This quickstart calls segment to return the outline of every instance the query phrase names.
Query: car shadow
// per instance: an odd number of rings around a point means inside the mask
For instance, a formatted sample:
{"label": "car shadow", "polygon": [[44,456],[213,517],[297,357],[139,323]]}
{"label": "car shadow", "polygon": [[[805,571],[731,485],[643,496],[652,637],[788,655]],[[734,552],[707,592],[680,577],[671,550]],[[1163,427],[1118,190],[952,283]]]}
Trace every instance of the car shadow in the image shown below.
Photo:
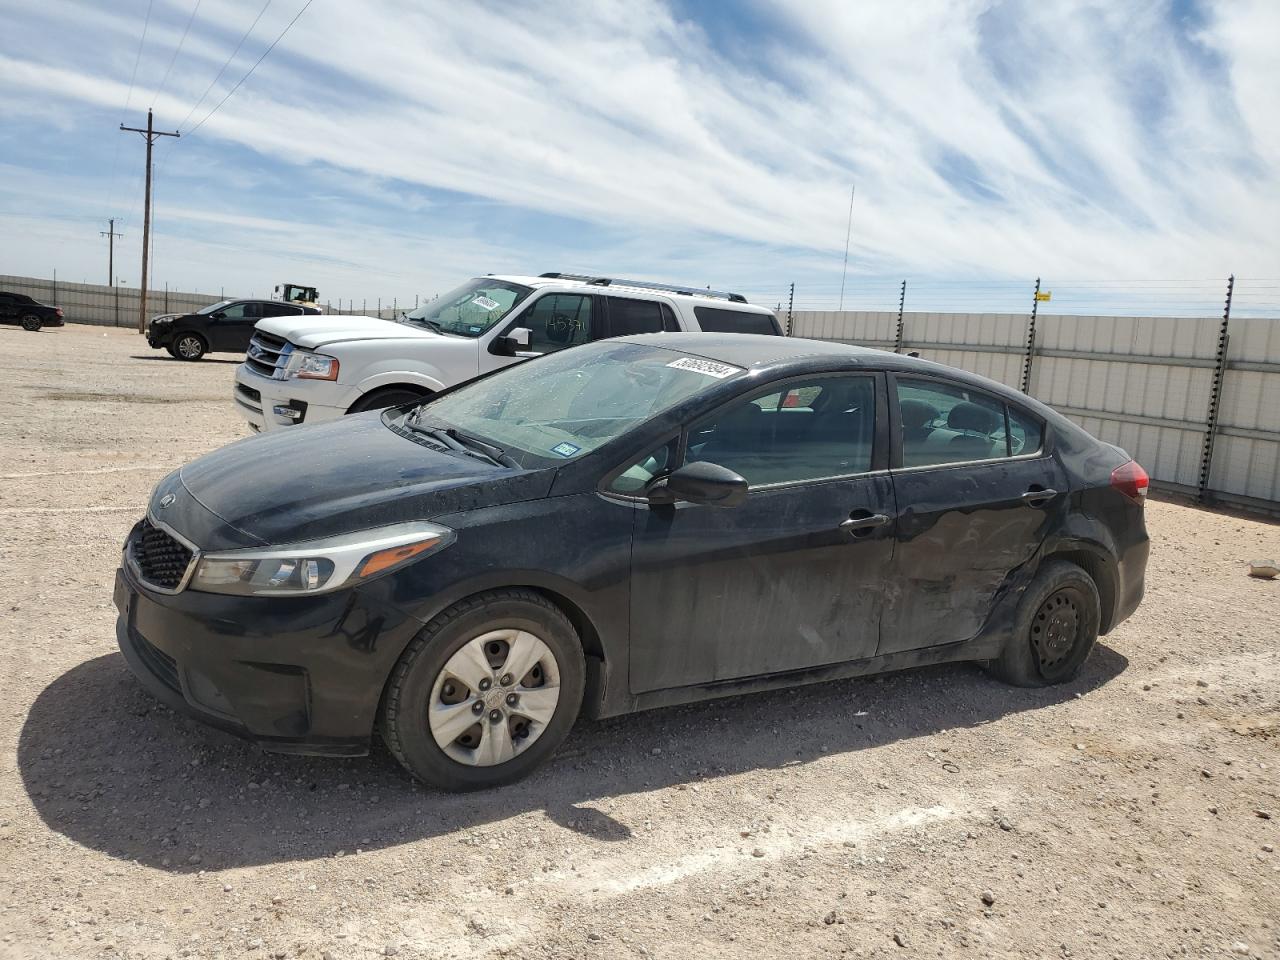
{"label": "car shadow", "polygon": [[[146,355],[131,355],[129,359],[159,361],[178,363],[188,363],[189,361],[180,360],[165,353]],[[243,361],[243,355],[233,359],[219,359],[206,355],[194,363],[226,364],[237,365]]]}
{"label": "car shadow", "polygon": [[974,665],[958,664],[743,696],[578,724],[554,760],[527,780],[508,787],[464,796],[434,791],[410,779],[378,743],[372,757],[346,760],[273,755],[172,712],[143,691],[118,653],[97,657],[66,672],[41,692],[28,713],[18,744],[18,768],[37,813],[50,828],[79,844],[162,870],[193,872],[329,857],[466,831],[531,811],[541,811],[556,824],[603,842],[626,842],[631,829],[592,805],[592,801],[757,770],[775,769],[952,729],[977,726],[1010,714],[1048,707],[1101,687],[1125,670],[1127,658],[1100,643],[1079,677],[1070,684],[1044,689],[1012,688],[996,682]]}

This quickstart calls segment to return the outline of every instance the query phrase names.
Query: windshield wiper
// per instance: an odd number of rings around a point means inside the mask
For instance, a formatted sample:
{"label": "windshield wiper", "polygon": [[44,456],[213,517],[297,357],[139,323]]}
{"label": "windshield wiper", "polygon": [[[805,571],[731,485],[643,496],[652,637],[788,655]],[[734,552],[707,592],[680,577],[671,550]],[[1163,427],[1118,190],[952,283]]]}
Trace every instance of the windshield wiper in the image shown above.
{"label": "windshield wiper", "polygon": [[444,429],[428,426],[418,423],[416,414],[408,414],[401,423],[409,429],[429,437],[450,450],[490,462],[494,465],[513,467],[518,465],[499,448],[461,433],[453,428]]}
{"label": "windshield wiper", "polygon": [[446,435],[461,443],[465,444],[474,450],[483,454],[496,463],[500,465],[516,468],[519,464],[506,454],[504,450],[500,447],[451,427],[444,430]]}

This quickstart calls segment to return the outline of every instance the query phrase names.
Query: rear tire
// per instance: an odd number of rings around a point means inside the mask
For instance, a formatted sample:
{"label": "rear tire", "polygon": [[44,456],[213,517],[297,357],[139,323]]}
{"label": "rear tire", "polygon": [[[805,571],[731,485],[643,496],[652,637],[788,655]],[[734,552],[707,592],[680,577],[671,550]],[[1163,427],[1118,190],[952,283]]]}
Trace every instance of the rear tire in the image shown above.
{"label": "rear tire", "polygon": [[1017,611],[1014,629],[1000,656],[989,664],[990,673],[1016,686],[1035,687],[1064,683],[1074,679],[1095,645],[1100,625],[1100,601],[1096,585],[1083,569],[1065,560],[1050,560],[1044,564],[1024,594]]}
{"label": "rear tire", "polygon": [[41,318],[35,315],[26,315],[21,318],[21,325],[23,329],[32,332],[36,332],[40,330],[42,326],[42,322]]}
{"label": "rear tire", "polygon": [[411,774],[431,786],[457,792],[497,787],[521,779],[547,761],[565,738],[579,714],[585,682],[585,662],[578,635],[562,611],[543,596],[531,590],[514,588],[489,592],[461,601],[432,619],[406,650],[391,673],[384,696],[380,724],[382,736],[391,752]]}
{"label": "rear tire", "polygon": [[208,345],[202,337],[193,333],[185,333],[179,335],[173,345],[172,351],[178,359],[186,361],[199,361],[208,350]]}
{"label": "rear tire", "polygon": [[383,409],[424,399],[428,395],[411,389],[395,387],[373,390],[360,398],[346,411],[350,414]]}

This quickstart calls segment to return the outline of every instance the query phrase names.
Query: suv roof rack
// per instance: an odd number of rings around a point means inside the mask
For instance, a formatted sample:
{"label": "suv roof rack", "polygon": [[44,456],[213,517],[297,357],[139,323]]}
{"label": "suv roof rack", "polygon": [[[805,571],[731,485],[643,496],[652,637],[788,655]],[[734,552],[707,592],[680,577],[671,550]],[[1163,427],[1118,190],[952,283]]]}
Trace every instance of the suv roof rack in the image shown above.
{"label": "suv roof rack", "polygon": [[726,300],[738,303],[748,303],[742,294],[698,288],[692,288],[669,284],[614,278],[554,272],[541,273],[540,278],[582,281],[588,284],[604,286],[615,285],[655,290],[693,296],[699,296]]}

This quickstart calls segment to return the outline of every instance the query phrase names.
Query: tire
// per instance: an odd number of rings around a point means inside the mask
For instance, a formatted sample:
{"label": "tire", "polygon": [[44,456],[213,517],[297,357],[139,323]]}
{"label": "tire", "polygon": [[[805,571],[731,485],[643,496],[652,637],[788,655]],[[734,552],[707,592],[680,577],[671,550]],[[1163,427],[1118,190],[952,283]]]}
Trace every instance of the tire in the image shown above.
{"label": "tire", "polygon": [[184,333],[179,335],[173,343],[171,351],[178,359],[186,361],[199,361],[208,350],[208,344],[200,335],[192,333]]}
{"label": "tire", "polygon": [[27,315],[22,317],[20,322],[23,329],[32,332],[36,332],[40,330],[42,326],[42,322],[41,318],[35,315]]}
{"label": "tire", "polygon": [[174,359],[180,359],[175,349],[172,344],[164,346],[165,351]]}
{"label": "tire", "polygon": [[[566,736],[577,718],[584,691],[585,661],[577,632],[559,608],[535,591],[514,588],[484,593],[457,603],[434,618],[404,652],[391,673],[383,699],[379,729],[393,756],[414,776],[428,785],[455,792],[492,788],[520,780],[548,760]],[[512,656],[521,657],[522,676],[512,676],[506,670]]]}
{"label": "tire", "polygon": [[350,414],[383,409],[396,406],[425,398],[426,394],[407,388],[390,387],[372,391],[359,398],[347,411]]}
{"label": "tire", "polygon": [[1014,629],[1000,656],[989,664],[990,671],[1001,680],[1016,686],[1039,687],[1065,683],[1074,679],[1095,645],[1100,627],[1100,603],[1096,584],[1083,569],[1065,560],[1050,560],[1044,564],[1024,594],[1018,608]]}

